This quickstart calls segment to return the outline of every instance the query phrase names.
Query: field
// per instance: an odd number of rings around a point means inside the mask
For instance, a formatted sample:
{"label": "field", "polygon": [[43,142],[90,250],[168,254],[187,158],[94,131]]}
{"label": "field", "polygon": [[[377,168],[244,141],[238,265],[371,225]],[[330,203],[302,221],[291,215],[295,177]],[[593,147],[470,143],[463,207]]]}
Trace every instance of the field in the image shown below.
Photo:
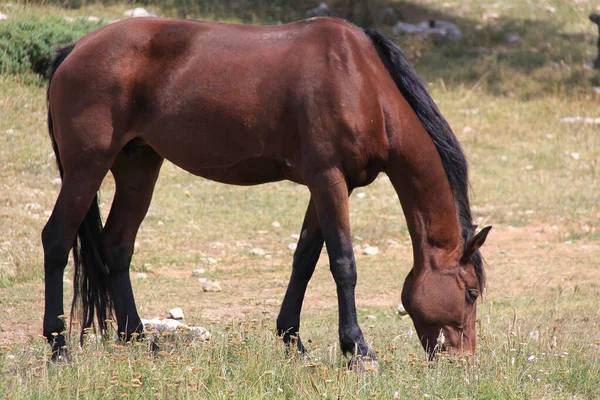
{"label": "field", "polygon": [[[308,289],[302,316],[302,335],[310,353],[310,361],[288,356],[275,332],[275,321],[291,270],[293,235],[298,234],[309,195],[307,188],[285,182],[254,187],[226,186],[189,175],[168,162],[163,167],[151,208],[139,232],[131,274],[141,318],[166,317],[169,309],[182,306],[187,324],[205,326],[213,335],[208,343],[181,336],[160,338],[161,351],[155,357],[148,354],[146,344],[118,345],[111,340],[89,340],[82,349],[72,334],[73,363],[47,364],[49,348],[41,336],[43,309],[43,255],[39,236],[52,208],[60,186],[46,126],[45,86],[40,78],[5,73],[0,76],[0,374],[0,396],[13,399],[100,398],[360,398],[593,399],[600,398],[600,126],[600,73],[586,64],[596,57],[597,30],[586,17],[598,7],[593,0],[525,0],[444,2],[440,0],[374,2],[393,6],[409,23],[434,18],[455,22],[466,37],[457,43],[403,36],[395,38],[406,50],[462,144],[470,161],[473,208],[477,224],[495,226],[482,250],[487,262],[488,288],[478,304],[478,348],[474,359],[439,358],[428,364],[410,319],[396,315],[403,281],[412,264],[411,244],[400,205],[387,176],[381,175],[370,187],[355,189],[350,202],[359,278],[357,290],[358,317],[368,343],[379,353],[380,373],[357,374],[348,371],[338,346],[336,289],[323,253]],[[40,16],[99,16],[109,20],[118,18],[133,5],[94,5],[68,10],[52,6],[17,5],[0,5],[0,11],[13,17]],[[205,294],[191,270],[204,267],[206,278],[219,281],[224,291]],[[107,215],[115,185],[108,176],[101,190],[102,215]],[[379,254],[366,256],[361,249],[376,245]],[[71,296],[70,283],[65,283],[66,310]],[[150,8],[158,14],[176,15],[175,11]],[[71,282],[72,270],[68,266],[64,282]],[[265,255],[250,254],[253,248],[264,249]],[[212,15],[191,15],[198,18],[216,18]],[[231,15],[226,20],[246,22]]]}

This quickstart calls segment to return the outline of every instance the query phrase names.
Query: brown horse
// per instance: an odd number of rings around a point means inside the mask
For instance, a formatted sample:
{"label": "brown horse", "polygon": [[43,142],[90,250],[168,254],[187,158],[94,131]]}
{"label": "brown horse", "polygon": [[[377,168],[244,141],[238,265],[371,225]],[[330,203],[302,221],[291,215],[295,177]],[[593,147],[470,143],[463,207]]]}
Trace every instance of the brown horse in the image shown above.
{"label": "brown horse", "polygon": [[[348,196],[354,188],[370,184],[382,170],[388,175],[400,199],[413,243],[414,265],[405,282],[401,298],[413,321],[424,348],[432,357],[439,349],[475,351],[476,300],[484,287],[484,273],[479,250],[490,228],[475,234],[470,210],[466,159],[454,134],[399,48],[374,30],[362,30],[340,19],[316,18],[281,26],[262,27],[142,17],[111,24],[58,51],[48,89],[49,129],[63,183],[51,217],[43,231],[46,300],[43,332],[52,346],[54,359],[68,356],[63,335],[63,274],[70,250],[74,250],[75,277],[73,305],[80,305],[83,329],[94,324],[95,315],[101,332],[106,328],[105,319],[113,313],[125,341],[143,329],[134,301],[129,272],[136,234],[149,206],[161,165],[165,158],[193,174],[224,183],[246,186],[287,179],[308,186],[311,195],[293,262],[292,274],[276,324],[286,344],[305,350],[298,336],[304,294],[325,242],[328,250],[330,266],[337,288],[339,311],[339,336],[343,353],[352,355],[351,365],[361,358],[375,360],[357,322],[354,293],[357,277],[348,213]],[[102,226],[96,194],[108,170],[115,176],[116,192],[107,222]]]}

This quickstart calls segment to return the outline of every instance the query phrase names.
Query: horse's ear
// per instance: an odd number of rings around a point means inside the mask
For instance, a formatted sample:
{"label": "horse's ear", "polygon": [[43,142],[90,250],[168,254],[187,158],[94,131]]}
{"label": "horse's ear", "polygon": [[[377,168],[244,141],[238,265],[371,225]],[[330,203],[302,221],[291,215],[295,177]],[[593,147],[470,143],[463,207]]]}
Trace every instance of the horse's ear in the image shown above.
{"label": "horse's ear", "polygon": [[492,228],[492,226],[488,226],[484,228],[472,238],[468,242],[465,247],[465,250],[462,257],[462,261],[465,262],[471,259],[471,258],[480,247],[484,244],[486,239],[489,232]]}

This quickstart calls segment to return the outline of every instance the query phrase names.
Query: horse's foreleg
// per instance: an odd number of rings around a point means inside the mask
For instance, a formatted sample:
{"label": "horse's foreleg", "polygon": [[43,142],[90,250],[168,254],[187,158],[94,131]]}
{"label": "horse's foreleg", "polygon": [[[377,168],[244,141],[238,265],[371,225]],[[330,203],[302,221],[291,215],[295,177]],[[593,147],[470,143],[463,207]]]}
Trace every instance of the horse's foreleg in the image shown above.
{"label": "horse's foreleg", "polygon": [[355,301],[355,288],[357,281],[356,266],[351,238],[348,208],[348,197],[349,191],[343,174],[336,170],[331,170],[316,177],[309,187],[315,203],[321,227],[329,255],[331,271],[336,284],[337,290],[339,313],[339,333],[341,348],[344,354],[353,354],[349,366],[359,368],[363,365],[362,360],[375,360],[375,357],[365,342],[362,332],[357,321]]}
{"label": "horse's foreleg", "polygon": [[299,353],[305,353],[306,351],[298,335],[300,324],[300,315],[303,302],[308,283],[312,276],[323,246],[324,241],[313,200],[311,197],[305,216],[294,257],[292,272],[288,286],[277,321],[277,329],[278,335],[282,336],[285,344],[290,347],[297,343]]}
{"label": "horse's foreleg", "polygon": [[143,329],[136,307],[129,274],[129,269],[134,247],[135,239],[140,225],[147,213],[163,159],[151,147],[139,147],[132,154],[120,153],[111,169],[115,180],[116,192],[104,230],[104,249],[109,270],[109,289],[116,315],[119,335],[122,340],[128,341],[133,333],[141,333]]}
{"label": "horse's foreleg", "polygon": [[65,338],[63,332],[65,331],[63,297],[63,273],[68,260],[69,253],[73,246],[79,227],[86,215],[103,178],[103,174],[87,174],[82,170],[72,173],[66,171],[58,198],[55,204],[52,214],[42,232],[42,240],[44,252],[45,286],[45,309],[43,325],[43,333],[52,347],[52,361],[68,359],[68,355]]}

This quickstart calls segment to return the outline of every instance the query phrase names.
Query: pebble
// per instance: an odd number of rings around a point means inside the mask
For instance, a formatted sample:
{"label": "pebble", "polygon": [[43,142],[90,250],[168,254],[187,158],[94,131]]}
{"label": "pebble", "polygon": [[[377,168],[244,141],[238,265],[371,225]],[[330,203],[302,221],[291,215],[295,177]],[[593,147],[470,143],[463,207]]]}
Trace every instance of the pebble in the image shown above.
{"label": "pebble", "polygon": [[156,15],[143,8],[139,7],[136,8],[132,9],[131,9],[124,12],[124,15],[130,17],[156,17]]}
{"label": "pebble", "polygon": [[148,275],[146,273],[140,272],[136,274],[136,278],[139,279],[147,279],[148,277]]}
{"label": "pebble", "polygon": [[207,262],[211,265],[215,264],[219,261],[217,259],[209,257],[208,259],[207,257]]}
{"label": "pebble", "polygon": [[367,195],[363,192],[360,192],[356,194],[356,197],[359,198],[363,198]]}
{"label": "pebble", "polygon": [[8,15],[1,13],[0,14],[0,20],[4,20],[8,19]]}
{"label": "pebble", "polygon": [[201,268],[199,269],[193,270],[192,272],[192,276],[197,277],[195,276],[199,276],[205,273],[205,269]]}
{"label": "pebble", "polygon": [[222,288],[218,281],[209,281],[211,280],[207,281],[203,284],[202,288],[204,292],[221,292]]}
{"label": "pebble", "polygon": [[364,248],[362,252],[366,255],[375,255],[379,253],[378,247],[370,246],[368,246]]}
{"label": "pebble", "polygon": [[289,243],[288,246],[287,246],[289,250],[295,250],[297,248],[297,244],[295,243]]}
{"label": "pebble", "polygon": [[403,316],[407,315],[408,313],[405,309],[402,303],[397,307],[397,311],[398,315]]}
{"label": "pebble", "polygon": [[263,249],[259,248],[254,248],[250,250],[250,254],[252,255],[256,255],[261,256],[265,255],[266,253]]}
{"label": "pebble", "polygon": [[207,278],[205,278],[201,277],[203,278],[198,278],[198,282],[204,284],[202,283],[206,283],[208,281]]}
{"label": "pebble", "polygon": [[273,227],[279,228],[281,225],[278,221],[274,221],[272,224]]}
{"label": "pebble", "polygon": [[184,314],[182,308],[177,307],[170,310],[169,311],[170,316],[174,319],[182,319],[184,318]]}
{"label": "pebble", "polygon": [[375,320],[378,318],[374,315],[366,315],[366,320]]}

